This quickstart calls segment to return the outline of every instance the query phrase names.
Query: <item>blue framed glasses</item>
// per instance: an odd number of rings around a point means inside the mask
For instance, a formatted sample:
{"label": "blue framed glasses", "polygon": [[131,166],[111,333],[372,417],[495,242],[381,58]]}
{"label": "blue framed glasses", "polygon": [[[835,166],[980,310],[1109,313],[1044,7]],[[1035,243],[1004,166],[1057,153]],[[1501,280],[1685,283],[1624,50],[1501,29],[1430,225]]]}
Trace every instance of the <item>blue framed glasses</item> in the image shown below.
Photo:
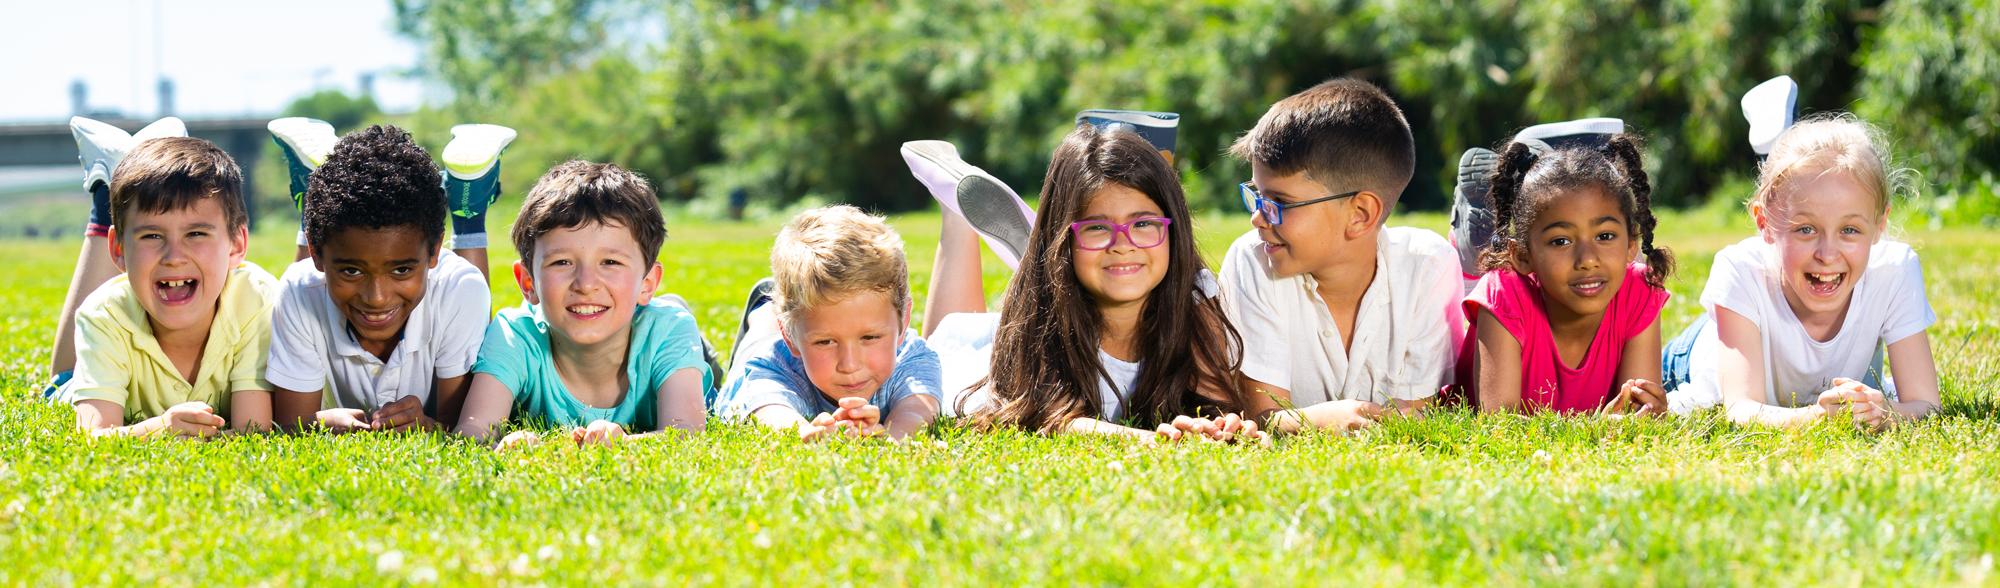
{"label": "blue framed glasses", "polygon": [[1250,182],[1239,183],[1239,194],[1243,205],[1252,215],[1260,215],[1265,221],[1274,226],[1282,224],[1282,210],[1351,197],[1363,192],[1359,190],[1331,195],[1295,203],[1283,203],[1263,197]]}

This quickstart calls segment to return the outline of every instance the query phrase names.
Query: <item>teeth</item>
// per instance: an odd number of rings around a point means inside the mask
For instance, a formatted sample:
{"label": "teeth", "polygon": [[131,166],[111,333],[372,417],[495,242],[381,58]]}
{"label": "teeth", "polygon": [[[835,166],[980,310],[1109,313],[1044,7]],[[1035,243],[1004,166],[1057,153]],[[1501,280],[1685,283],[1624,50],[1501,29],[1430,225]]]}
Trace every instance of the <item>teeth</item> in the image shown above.
{"label": "teeth", "polygon": [[159,282],[161,287],[170,288],[185,286],[192,283],[194,279],[180,279],[176,280],[164,280]]}
{"label": "teeth", "polygon": [[1808,276],[1818,282],[1836,282],[1843,274],[1839,273],[1809,273]]}
{"label": "teeth", "polygon": [[579,314],[594,314],[602,312],[608,309],[608,307],[597,305],[576,305],[569,308],[571,312]]}

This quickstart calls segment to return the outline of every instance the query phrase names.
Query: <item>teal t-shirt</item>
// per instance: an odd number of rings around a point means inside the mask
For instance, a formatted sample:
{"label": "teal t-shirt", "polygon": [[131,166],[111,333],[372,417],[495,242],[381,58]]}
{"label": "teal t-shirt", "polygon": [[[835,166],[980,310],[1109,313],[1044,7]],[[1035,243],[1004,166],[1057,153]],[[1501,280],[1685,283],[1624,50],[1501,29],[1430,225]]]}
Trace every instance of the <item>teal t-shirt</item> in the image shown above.
{"label": "teal t-shirt", "polygon": [[686,309],[656,298],[640,308],[634,317],[625,365],[630,387],[616,407],[594,408],[574,398],[562,383],[552,359],[547,322],[538,306],[527,304],[499,311],[488,327],[472,372],[492,375],[513,393],[515,419],[564,427],[580,427],[599,419],[617,423],[633,432],[658,430],[657,392],[670,375],[683,368],[700,370],[704,390],[711,386],[714,377],[703,357],[701,336],[696,321]]}

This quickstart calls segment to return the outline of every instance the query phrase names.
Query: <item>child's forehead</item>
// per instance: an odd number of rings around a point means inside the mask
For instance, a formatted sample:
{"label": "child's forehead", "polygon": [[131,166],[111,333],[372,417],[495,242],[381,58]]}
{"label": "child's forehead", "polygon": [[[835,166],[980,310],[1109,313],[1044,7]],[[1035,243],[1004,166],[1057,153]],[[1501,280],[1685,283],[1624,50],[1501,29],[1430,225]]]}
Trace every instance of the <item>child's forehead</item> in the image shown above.
{"label": "child's forehead", "polygon": [[136,200],[129,206],[125,216],[128,224],[135,227],[150,225],[168,224],[179,225],[210,224],[220,226],[227,224],[228,215],[214,197],[202,197],[183,201],[179,206],[167,205],[163,208],[147,206]]}
{"label": "child's forehead", "polygon": [[1108,182],[1088,195],[1080,217],[1121,217],[1138,212],[1163,213],[1162,206],[1155,202],[1152,197],[1134,188],[1115,183]]}
{"label": "child's forehead", "polygon": [[564,249],[584,249],[629,248],[636,254],[640,246],[632,232],[622,225],[611,221],[590,222],[568,227],[559,227],[549,230],[537,239],[538,247],[549,250]]}

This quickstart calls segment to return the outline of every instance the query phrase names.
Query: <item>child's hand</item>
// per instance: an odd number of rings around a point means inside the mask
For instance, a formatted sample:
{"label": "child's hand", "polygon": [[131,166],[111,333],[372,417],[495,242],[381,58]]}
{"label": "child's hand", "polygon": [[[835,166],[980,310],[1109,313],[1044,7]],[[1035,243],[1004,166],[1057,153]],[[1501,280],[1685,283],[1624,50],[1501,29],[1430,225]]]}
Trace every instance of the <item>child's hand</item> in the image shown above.
{"label": "child's hand", "polygon": [[215,413],[213,407],[203,402],[193,401],[174,405],[156,418],[161,425],[161,431],[173,436],[205,438],[216,435],[221,427],[226,426],[226,420]]}
{"label": "child's hand", "polygon": [[498,452],[514,449],[523,449],[540,444],[543,440],[539,433],[532,431],[515,431],[502,438],[495,448]]}
{"label": "child's hand", "polygon": [[1371,427],[1377,424],[1376,420],[1384,413],[1383,406],[1371,402],[1351,399],[1335,401],[1313,407],[1324,412],[1322,417],[1311,419],[1317,425],[1344,433]]}
{"label": "child's hand", "polygon": [[437,430],[442,426],[424,414],[422,401],[413,395],[409,395],[383,406],[375,412],[368,427],[377,430],[400,432]]}
{"label": "child's hand", "polygon": [[839,407],[830,415],[837,421],[847,421],[859,432],[865,435],[873,435],[882,431],[880,408],[868,403],[867,399],[859,398],[842,398],[838,403]]}
{"label": "child's hand", "polygon": [[1894,423],[1895,411],[1882,392],[1849,378],[1837,378],[1833,381],[1834,387],[1821,394],[1822,399],[1831,396],[1841,396],[1847,403],[1852,421],[1856,426],[1872,431],[1882,431]]}
{"label": "child's hand", "polygon": [[1668,413],[1666,393],[1658,383],[1643,379],[1632,379],[1623,383],[1615,397],[1601,410],[1601,414],[1612,415],[1632,414],[1638,416],[1656,416]]}
{"label": "child's hand", "polygon": [[592,445],[611,446],[626,436],[626,433],[620,424],[604,420],[596,420],[583,427],[576,428],[571,431],[571,437],[573,442],[580,446]]}
{"label": "child's hand", "polygon": [[369,430],[371,426],[363,417],[363,411],[356,409],[346,409],[336,408],[323,410],[316,413],[316,419],[320,425],[332,433],[341,434],[357,431]]}
{"label": "child's hand", "polygon": [[1239,413],[1227,413],[1215,419],[1185,416],[1176,417],[1173,421],[1160,425],[1156,430],[1155,440],[1177,441],[1183,439],[1197,439],[1207,442],[1234,443],[1251,443],[1269,446],[1270,439],[1267,433],[1260,431],[1255,421],[1243,418]]}

